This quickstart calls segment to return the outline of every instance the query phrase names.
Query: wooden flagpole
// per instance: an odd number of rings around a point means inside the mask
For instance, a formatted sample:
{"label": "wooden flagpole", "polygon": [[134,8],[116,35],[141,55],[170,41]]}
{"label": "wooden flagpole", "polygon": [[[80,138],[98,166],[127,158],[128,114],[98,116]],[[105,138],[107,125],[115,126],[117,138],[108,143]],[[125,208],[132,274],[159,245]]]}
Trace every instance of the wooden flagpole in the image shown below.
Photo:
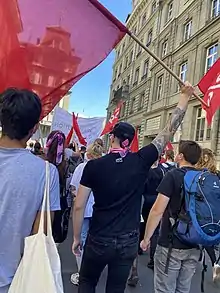
{"label": "wooden flagpole", "polygon": [[[177,80],[181,85],[184,85],[184,83],[177,74],[170,69],[159,57],[155,54],[146,46],[132,33],[129,30],[128,35],[135,41],[150,55],[159,63]],[[207,108],[209,108],[209,107],[205,101],[195,93],[194,92],[194,96]]]}

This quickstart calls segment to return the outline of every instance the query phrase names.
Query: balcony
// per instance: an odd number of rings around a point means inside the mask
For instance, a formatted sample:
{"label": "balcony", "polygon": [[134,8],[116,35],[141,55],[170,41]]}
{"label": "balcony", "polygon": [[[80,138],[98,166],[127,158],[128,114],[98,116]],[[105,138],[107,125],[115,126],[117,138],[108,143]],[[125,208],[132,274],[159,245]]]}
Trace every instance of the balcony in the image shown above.
{"label": "balcony", "polygon": [[124,85],[116,91],[114,91],[113,97],[111,102],[116,104],[122,100],[124,100],[128,99],[129,95],[129,85]]}

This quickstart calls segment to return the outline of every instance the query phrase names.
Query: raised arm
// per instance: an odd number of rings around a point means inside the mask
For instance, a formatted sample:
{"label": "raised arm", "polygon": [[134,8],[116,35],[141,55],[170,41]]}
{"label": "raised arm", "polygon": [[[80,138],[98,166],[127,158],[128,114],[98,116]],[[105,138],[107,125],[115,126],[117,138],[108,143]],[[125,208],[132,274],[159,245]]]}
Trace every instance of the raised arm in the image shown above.
{"label": "raised arm", "polygon": [[175,133],[183,120],[185,114],[188,106],[188,102],[194,91],[194,89],[190,83],[186,82],[184,87],[182,85],[179,103],[173,112],[167,123],[166,127],[160,132],[152,142],[156,147],[158,151],[159,155],[161,155],[162,154],[167,143],[168,143]]}

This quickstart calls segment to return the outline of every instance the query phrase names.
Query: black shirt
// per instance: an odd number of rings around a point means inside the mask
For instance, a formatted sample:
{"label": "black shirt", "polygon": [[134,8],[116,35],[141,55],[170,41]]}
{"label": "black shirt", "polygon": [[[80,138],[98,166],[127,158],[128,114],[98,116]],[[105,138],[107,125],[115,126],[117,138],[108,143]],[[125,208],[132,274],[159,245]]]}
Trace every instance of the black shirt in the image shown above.
{"label": "black shirt", "polygon": [[95,201],[91,226],[90,231],[90,235],[108,237],[129,233],[139,228],[141,201],[147,174],[151,166],[158,158],[158,152],[156,148],[152,143],[136,153],[129,153],[123,160],[118,153],[111,153],[99,159],[93,160],[88,162],[84,170],[81,182],[82,185],[92,189],[94,195]]}
{"label": "black shirt", "polygon": [[[169,238],[170,232],[172,231],[171,224],[169,219],[171,215],[175,218],[177,217],[180,210],[181,204],[181,193],[184,182],[184,178],[185,172],[178,168],[177,168],[168,172],[163,179],[157,190],[159,194],[160,193],[168,197],[170,200],[162,219],[159,239],[158,244],[164,247],[168,248],[170,243]],[[173,248],[178,249],[189,249],[193,247],[181,242],[178,238],[174,236],[173,241]],[[185,166],[184,170],[194,170],[194,168],[186,167]]]}

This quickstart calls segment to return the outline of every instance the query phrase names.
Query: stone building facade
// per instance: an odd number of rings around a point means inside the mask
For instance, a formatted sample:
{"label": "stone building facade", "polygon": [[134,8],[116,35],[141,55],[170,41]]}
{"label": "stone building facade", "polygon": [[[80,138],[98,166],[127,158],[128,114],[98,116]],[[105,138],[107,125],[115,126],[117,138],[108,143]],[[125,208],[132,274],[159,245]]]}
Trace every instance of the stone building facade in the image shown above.
{"label": "stone building facade", "polygon": [[[197,84],[202,77],[218,58],[220,54],[220,0],[158,0],[133,0],[133,11],[128,17],[126,25],[139,39],[155,53],[184,81],[189,80],[193,85]],[[178,82],[138,45],[127,35],[116,48],[116,58],[113,67],[113,75],[109,105],[107,111],[108,119],[120,100],[124,101],[120,116],[121,121],[127,121],[139,129],[139,142],[141,147],[147,144],[163,129],[168,118],[178,101],[179,93],[179,87]],[[199,101],[193,98],[190,102],[188,110],[183,122],[173,139],[173,144],[176,148],[180,139],[191,139],[197,141],[204,147],[208,147],[217,153],[217,159],[220,164],[220,112],[216,113],[211,126],[207,125],[204,112]]]}

